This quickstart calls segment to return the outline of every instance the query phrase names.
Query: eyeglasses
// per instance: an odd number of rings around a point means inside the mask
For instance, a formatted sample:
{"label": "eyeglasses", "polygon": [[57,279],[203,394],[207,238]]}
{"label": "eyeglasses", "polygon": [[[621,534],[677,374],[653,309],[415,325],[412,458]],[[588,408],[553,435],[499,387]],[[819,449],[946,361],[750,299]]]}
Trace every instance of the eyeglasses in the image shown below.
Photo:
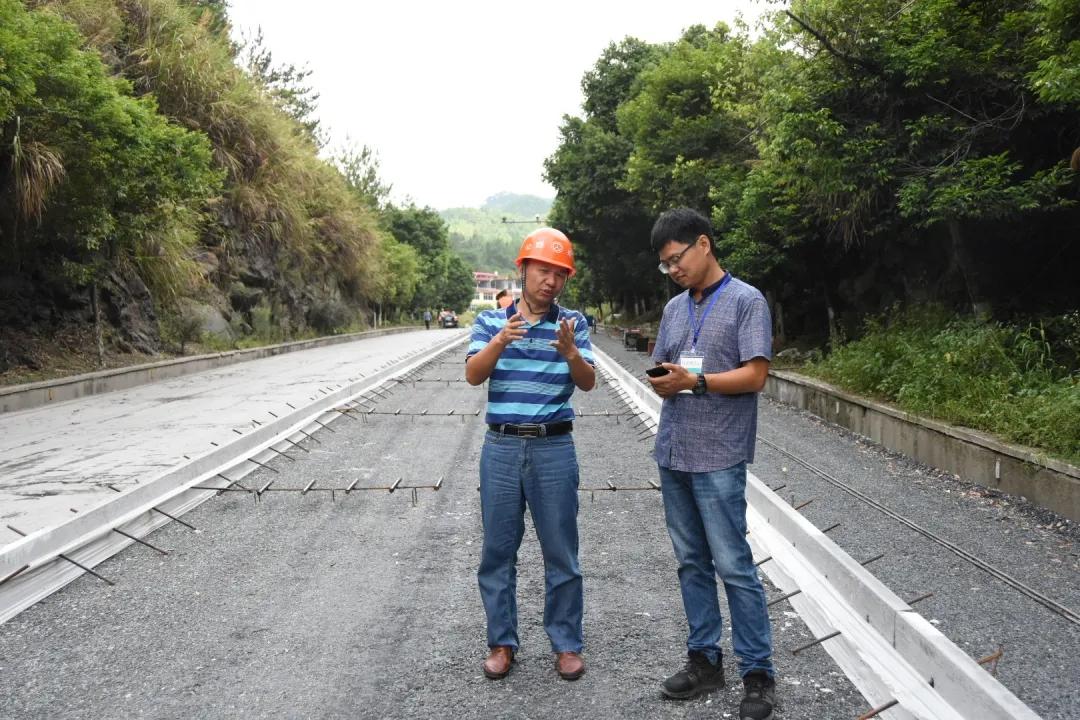
{"label": "eyeglasses", "polygon": [[672,267],[678,266],[685,255],[688,252],[696,246],[696,243],[688,247],[683,251],[672,256],[668,260],[659,262],[658,268],[661,273],[666,275],[670,273]]}

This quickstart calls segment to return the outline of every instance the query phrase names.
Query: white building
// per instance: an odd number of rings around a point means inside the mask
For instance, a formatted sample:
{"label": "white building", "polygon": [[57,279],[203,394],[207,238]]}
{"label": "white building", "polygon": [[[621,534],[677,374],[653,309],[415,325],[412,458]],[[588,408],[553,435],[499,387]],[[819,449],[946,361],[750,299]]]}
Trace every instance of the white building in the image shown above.
{"label": "white building", "polygon": [[496,304],[495,297],[501,290],[505,289],[509,291],[515,299],[520,297],[521,290],[520,277],[516,274],[501,275],[497,273],[480,271],[474,271],[475,293],[470,306],[474,308],[483,305],[493,308]]}

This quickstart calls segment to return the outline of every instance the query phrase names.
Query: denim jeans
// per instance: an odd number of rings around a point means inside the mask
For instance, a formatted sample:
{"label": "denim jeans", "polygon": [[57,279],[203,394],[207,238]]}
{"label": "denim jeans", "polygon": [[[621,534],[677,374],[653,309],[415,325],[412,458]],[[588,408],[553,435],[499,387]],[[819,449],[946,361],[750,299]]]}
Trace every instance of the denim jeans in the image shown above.
{"label": "denim jeans", "polygon": [[516,591],[517,555],[524,533],[524,510],[529,507],[545,563],[545,599],[544,626],[554,652],[581,651],[583,644],[583,583],[578,561],[578,535],[577,522],[579,473],[572,436],[567,434],[546,438],[519,438],[488,431],[480,458],[480,493],[484,538],[478,577],[480,592],[487,618],[488,645],[518,647]]}
{"label": "denim jeans", "polygon": [[659,467],[666,522],[676,556],[683,603],[689,626],[688,650],[704,652],[714,663],[719,659],[723,623],[718,599],[717,574],[723,582],[731,618],[733,647],[741,676],[755,669],[763,669],[773,676],[771,629],[764,590],[758,575],[746,537],[746,463],[740,463],[724,470],[699,473],[685,472]]}

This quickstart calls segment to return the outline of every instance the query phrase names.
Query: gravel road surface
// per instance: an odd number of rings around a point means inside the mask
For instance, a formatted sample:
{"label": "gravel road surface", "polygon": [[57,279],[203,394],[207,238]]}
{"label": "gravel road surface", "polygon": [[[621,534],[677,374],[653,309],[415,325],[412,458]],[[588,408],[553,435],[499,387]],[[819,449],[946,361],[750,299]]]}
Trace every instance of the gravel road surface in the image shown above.
{"label": "gravel road surface", "polygon": [[[705,698],[682,702],[661,700],[657,684],[684,661],[686,627],[658,492],[586,489],[645,485],[657,475],[649,450],[626,418],[580,417],[574,433],[582,469],[581,557],[586,586],[586,676],[573,684],[558,679],[542,624],[543,564],[530,527],[520,554],[518,591],[522,646],[514,671],[502,682],[483,678],[484,618],[475,580],[481,537],[476,471],[484,429],[481,418],[380,416],[337,420],[294,462],[278,458],[279,476],[261,470],[244,481],[248,485],[343,487],[359,477],[358,487],[432,483],[444,477],[443,489],[395,492],[267,493],[259,503],[245,493],[227,493],[184,516],[199,532],[172,524],[148,538],[172,553],[167,557],[133,546],[98,567],[116,587],[85,576],[0,627],[0,718],[443,718],[734,718],[741,691],[725,634],[728,687]],[[1077,628],[805,472],[780,453],[760,447],[754,472],[772,485],[784,480],[799,499],[818,498],[805,512],[818,525],[844,522],[832,535],[858,559],[888,550],[871,568],[904,598],[931,590],[938,594],[919,608],[973,657],[1006,646],[998,671],[1001,680],[1045,718],[1080,717]],[[787,408],[763,402],[761,434],[865,490],[943,532],[1067,605],[1080,606],[1076,580],[1078,544],[1071,527],[1045,529],[1052,519],[1005,499],[979,496],[976,491]],[[813,638],[788,605],[782,602],[772,608],[782,718],[855,718],[869,706],[820,647],[792,657],[789,650]],[[484,390],[462,383],[415,382],[379,402],[379,410],[474,412],[484,406]],[[626,410],[604,388],[575,395],[575,406],[585,413]],[[462,376],[459,350],[428,367],[425,378]],[[646,358],[600,336],[597,343],[627,364],[648,365]]]}

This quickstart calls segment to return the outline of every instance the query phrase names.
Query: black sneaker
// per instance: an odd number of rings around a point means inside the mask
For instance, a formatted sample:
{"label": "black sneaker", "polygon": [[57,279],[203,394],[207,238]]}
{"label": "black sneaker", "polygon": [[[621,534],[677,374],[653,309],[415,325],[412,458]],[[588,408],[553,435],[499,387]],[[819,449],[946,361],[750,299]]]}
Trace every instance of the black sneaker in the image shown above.
{"label": "black sneaker", "polygon": [[668,678],[661,684],[661,692],[667,697],[673,699],[688,699],[725,686],[724,677],[721,657],[716,665],[712,664],[704,653],[697,651],[690,651],[684,669]]}
{"label": "black sneaker", "polygon": [[743,679],[745,694],[740,706],[740,720],[772,720],[774,716],[773,710],[775,703],[775,681],[765,670],[755,670],[748,673]]}

